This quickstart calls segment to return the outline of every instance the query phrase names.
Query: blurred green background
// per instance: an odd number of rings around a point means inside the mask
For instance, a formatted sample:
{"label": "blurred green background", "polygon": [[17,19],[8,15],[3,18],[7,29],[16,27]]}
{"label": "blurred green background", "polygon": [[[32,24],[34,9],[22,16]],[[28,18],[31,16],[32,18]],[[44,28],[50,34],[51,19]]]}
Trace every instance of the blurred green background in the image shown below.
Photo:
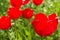
{"label": "blurred green background", "polygon": [[[35,14],[39,12],[42,12],[46,14],[47,15],[52,14],[50,13],[54,12],[58,15],[59,21],[59,23],[57,31],[50,36],[46,37],[48,38],[38,36],[35,32],[31,24],[31,20],[34,18],[32,16],[32,19],[28,20],[21,17],[17,20],[16,21],[12,20],[12,25],[10,29],[5,31],[1,30],[0,31],[0,40],[60,40],[60,0],[45,0],[42,2],[44,3],[38,6],[34,5],[31,0],[30,1],[30,3],[26,5],[20,7],[22,8],[19,9],[22,9],[30,7],[32,10],[33,8],[34,14]],[[9,7],[10,3],[9,4],[9,0],[0,0],[0,16],[7,15],[7,11]]]}

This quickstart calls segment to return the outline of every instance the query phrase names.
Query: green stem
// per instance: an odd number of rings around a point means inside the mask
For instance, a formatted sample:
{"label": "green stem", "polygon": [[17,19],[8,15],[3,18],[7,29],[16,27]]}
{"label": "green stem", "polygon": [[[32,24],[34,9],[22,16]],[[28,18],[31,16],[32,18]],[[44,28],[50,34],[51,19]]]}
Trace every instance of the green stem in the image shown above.
{"label": "green stem", "polygon": [[7,31],[7,36],[9,40],[10,40],[9,33],[9,31]]}
{"label": "green stem", "polygon": [[[23,33],[21,28],[19,27],[17,28],[20,29],[20,34],[19,33],[19,31],[17,31],[16,27],[15,28],[16,31],[15,31],[17,35],[15,36],[17,36],[18,34],[20,40],[22,40],[24,39],[20,39],[23,37],[20,38],[19,34],[20,35],[21,35],[24,36],[25,39],[27,40],[25,35]],[[16,20],[15,21],[15,26],[16,26]],[[21,25],[17,25],[19,26]]]}
{"label": "green stem", "polygon": [[29,18],[29,25],[28,23],[29,33],[30,33],[28,39],[31,40],[32,40],[31,35],[31,25],[30,27],[31,23],[31,20]]}
{"label": "green stem", "polygon": [[17,40],[18,38],[19,32],[18,32],[16,28],[17,28],[16,24],[16,20],[14,20],[15,24],[15,29],[14,27],[16,36]]}
{"label": "green stem", "polygon": [[46,39],[47,40],[48,40],[47,36]]}

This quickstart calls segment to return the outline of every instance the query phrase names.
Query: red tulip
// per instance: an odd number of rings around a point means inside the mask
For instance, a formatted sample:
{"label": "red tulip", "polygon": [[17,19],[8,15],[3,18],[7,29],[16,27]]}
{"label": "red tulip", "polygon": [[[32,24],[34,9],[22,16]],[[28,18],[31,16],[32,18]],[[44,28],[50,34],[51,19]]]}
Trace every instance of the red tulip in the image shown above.
{"label": "red tulip", "polygon": [[30,8],[26,8],[28,9],[23,10],[22,14],[23,18],[30,19],[32,17],[33,13],[33,12]]}
{"label": "red tulip", "polygon": [[22,0],[22,4],[24,5],[28,3],[30,0]]}
{"label": "red tulip", "polygon": [[14,8],[9,8],[7,14],[8,12],[8,16],[12,19],[17,19],[21,16],[22,12],[21,10]]}
{"label": "red tulip", "polygon": [[37,34],[41,36],[48,36],[55,32],[57,28],[58,24],[58,19],[55,13],[51,14],[52,15],[46,16],[46,15],[42,13],[37,13],[39,14],[36,14],[35,18],[32,22],[32,25]]}
{"label": "red tulip", "polygon": [[44,0],[32,0],[33,4],[37,5],[41,5],[43,1]]}
{"label": "red tulip", "polygon": [[11,21],[9,17],[3,16],[0,18],[0,30],[8,30],[11,26]]}
{"label": "red tulip", "polygon": [[22,0],[10,0],[10,3],[13,7],[20,8],[20,7],[22,4]]}

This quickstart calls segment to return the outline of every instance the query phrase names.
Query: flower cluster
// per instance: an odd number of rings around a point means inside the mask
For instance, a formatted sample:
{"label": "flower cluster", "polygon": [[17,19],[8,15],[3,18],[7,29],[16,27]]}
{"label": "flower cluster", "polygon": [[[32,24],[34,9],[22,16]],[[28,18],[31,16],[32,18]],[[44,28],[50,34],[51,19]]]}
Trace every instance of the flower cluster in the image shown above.
{"label": "flower cluster", "polygon": [[[11,26],[11,20],[15,20],[20,18],[21,15],[22,17],[28,19],[32,18],[34,12],[33,11],[31,8],[26,8],[23,10],[20,9],[21,6],[24,5],[28,4],[30,0],[10,0],[10,6],[7,11],[8,16],[2,16],[0,19],[0,29],[2,30],[6,30],[10,28]],[[48,36],[52,34],[52,33],[56,31],[58,24],[58,18],[56,14],[54,13],[50,14],[52,15],[47,16],[43,13],[41,12],[39,13],[38,13],[35,15],[33,16],[35,17],[33,21],[31,22],[34,29],[38,35],[43,36]],[[42,4],[43,0],[32,0],[32,3],[37,6]]]}

